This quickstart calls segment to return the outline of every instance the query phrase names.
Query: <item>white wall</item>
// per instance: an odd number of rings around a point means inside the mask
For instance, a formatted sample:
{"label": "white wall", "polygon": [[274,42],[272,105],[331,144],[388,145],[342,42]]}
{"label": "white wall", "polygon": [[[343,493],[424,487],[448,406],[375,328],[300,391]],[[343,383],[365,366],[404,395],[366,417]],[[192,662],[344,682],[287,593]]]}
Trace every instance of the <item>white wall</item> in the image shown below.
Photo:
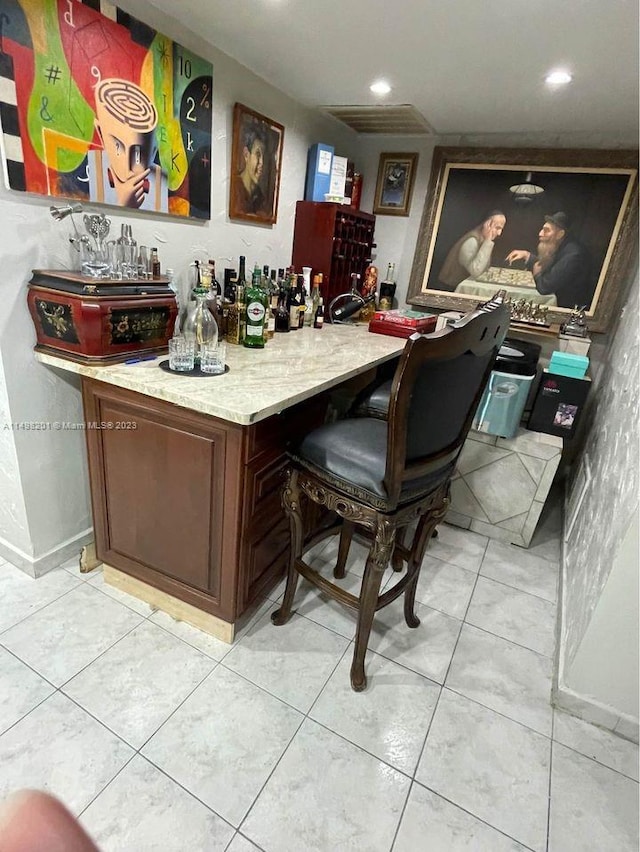
{"label": "white wall", "polygon": [[26,510],[19,471],[14,438],[14,434],[11,429],[11,419],[4,373],[0,360],[0,496],[0,553],[2,553],[2,542],[7,541],[10,535],[15,547],[23,551],[30,548],[30,542]]}
{"label": "white wall", "polygon": [[[635,656],[629,652],[628,643],[634,641],[625,625],[637,618],[637,594],[632,590],[637,583],[638,562],[629,555],[627,535],[637,520],[639,481],[640,351],[638,335],[639,284],[637,268],[621,318],[604,358],[597,395],[591,408],[592,416],[583,451],[589,458],[592,477],[584,497],[578,518],[565,545],[563,557],[562,603],[558,660],[559,669],[556,700],[558,704],[608,727],[623,729],[626,736],[638,736],[637,688],[634,702],[630,694],[637,679],[637,646]],[[605,685],[606,674],[598,670],[595,659],[589,664],[589,655],[605,635],[618,640],[606,664],[609,669],[617,669],[619,688],[611,689]],[[572,486],[579,467],[579,459],[574,466]],[[626,579],[634,573],[636,578],[625,585]]]}
{"label": "white wall", "polygon": [[567,674],[566,683],[577,693],[588,696],[600,704],[616,708],[621,716],[625,716],[630,720],[637,720],[639,713],[639,614],[639,516],[636,504],[626,532],[614,557],[606,584],[594,610],[588,627],[578,647]]}
{"label": "white wall", "polygon": [[373,208],[380,152],[415,152],[419,154],[411,206],[408,217],[381,215],[376,217],[375,238],[377,246],[373,259],[379,270],[379,280],[384,280],[388,263],[396,263],[395,273],[397,285],[396,298],[400,306],[405,304],[413,257],[425,200],[427,195],[433,150],[438,141],[433,137],[395,137],[383,135],[364,135],[360,137],[361,146],[357,156],[358,169],[362,170],[363,182],[362,209],[371,212]]}

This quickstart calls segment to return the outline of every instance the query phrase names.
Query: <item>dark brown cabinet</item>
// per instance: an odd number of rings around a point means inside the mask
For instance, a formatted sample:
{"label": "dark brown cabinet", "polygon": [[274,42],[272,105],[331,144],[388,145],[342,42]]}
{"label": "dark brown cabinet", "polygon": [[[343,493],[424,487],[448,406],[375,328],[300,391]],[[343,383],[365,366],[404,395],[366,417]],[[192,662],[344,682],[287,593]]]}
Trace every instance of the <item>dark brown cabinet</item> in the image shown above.
{"label": "dark brown cabinet", "polygon": [[[324,421],[328,398],[322,394],[251,426],[241,426],[118,387],[83,377],[82,382],[97,557],[108,565],[231,624],[284,573],[289,553],[289,525],[279,501],[286,461],[285,448],[288,437],[305,432]],[[91,424],[112,424],[112,428],[92,428]]]}
{"label": "dark brown cabinet", "polygon": [[375,216],[344,205],[326,202],[297,201],[294,232],[292,264],[298,273],[304,265],[312,267],[313,274],[322,273],[323,277],[322,294],[326,304],[336,296],[349,290],[351,285],[350,274],[357,273],[363,278],[366,267],[371,263],[374,240]]}

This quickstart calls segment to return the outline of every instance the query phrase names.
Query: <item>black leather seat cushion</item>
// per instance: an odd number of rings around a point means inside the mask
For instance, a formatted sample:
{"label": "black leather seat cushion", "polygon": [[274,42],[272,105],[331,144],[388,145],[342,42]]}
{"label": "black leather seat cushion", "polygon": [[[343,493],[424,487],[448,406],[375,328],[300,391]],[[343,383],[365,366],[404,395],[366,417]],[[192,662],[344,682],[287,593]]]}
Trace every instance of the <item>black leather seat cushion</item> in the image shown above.
{"label": "black leather seat cushion", "polygon": [[[290,452],[290,456],[318,473],[326,472],[346,494],[355,495],[379,508],[383,508],[388,497],[384,484],[387,443],[387,422],[376,418],[358,417],[343,420],[317,428],[303,438],[298,447]],[[409,482],[401,491],[401,502],[405,502],[430,492],[439,486],[455,467],[451,463],[425,477]]]}
{"label": "black leather seat cushion", "polygon": [[387,418],[389,407],[392,382],[392,378],[376,386],[357,407],[356,412],[358,416],[365,417],[375,417],[383,420]]}

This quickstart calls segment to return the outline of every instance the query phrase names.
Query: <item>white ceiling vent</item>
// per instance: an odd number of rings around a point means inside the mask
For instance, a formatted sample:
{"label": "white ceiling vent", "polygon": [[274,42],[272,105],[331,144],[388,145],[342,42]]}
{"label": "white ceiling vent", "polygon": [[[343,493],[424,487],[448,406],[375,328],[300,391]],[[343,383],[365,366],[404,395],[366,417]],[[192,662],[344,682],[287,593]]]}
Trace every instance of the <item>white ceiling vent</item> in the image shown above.
{"label": "white ceiling vent", "polygon": [[434,132],[430,125],[414,106],[407,104],[400,105],[353,105],[321,106],[321,110],[344,123],[357,132],[365,134],[418,135],[430,135]]}

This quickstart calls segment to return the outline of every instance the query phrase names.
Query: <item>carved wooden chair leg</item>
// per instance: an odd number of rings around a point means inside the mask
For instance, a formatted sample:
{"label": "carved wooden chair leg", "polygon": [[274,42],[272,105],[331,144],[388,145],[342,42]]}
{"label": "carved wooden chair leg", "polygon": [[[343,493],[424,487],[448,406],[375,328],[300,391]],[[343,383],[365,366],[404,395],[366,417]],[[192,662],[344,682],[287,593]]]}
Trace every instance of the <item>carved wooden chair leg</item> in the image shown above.
{"label": "carved wooden chair leg", "polygon": [[274,625],[281,626],[289,620],[295,595],[299,575],[296,566],[296,562],[302,555],[304,537],[303,520],[300,508],[300,490],[298,484],[298,472],[294,469],[288,473],[287,482],[283,491],[282,498],[284,509],[290,520],[291,538],[290,558],[285,591],[282,603],[279,609],[272,613],[271,620]]}
{"label": "carved wooden chair leg", "polygon": [[364,663],[370,634],[377,605],[382,577],[389,562],[395,539],[395,527],[382,519],[378,524],[378,528],[367,559],[360,595],[360,601],[354,653],[351,670],[351,686],[354,691],[363,691],[366,687],[367,682],[364,670]]}
{"label": "carved wooden chair leg", "polygon": [[391,559],[391,567],[394,572],[402,572],[404,565],[404,560],[398,551],[398,546],[402,547],[405,543],[407,530],[406,527],[397,531],[396,541],[396,545],[394,548]]}
{"label": "carved wooden chair leg", "polygon": [[426,544],[430,537],[431,528],[429,523],[431,514],[425,513],[420,518],[417,528],[414,533],[410,557],[407,570],[409,574],[413,573],[413,578],[409,583],[404,593],[404,616],[407,624],[411,629],[420,626],[420,620],[415,614],[415,597],[420,575],[421,564]]}
{"label": "carved wooden chair leg", "polygon": [[354,529],[354,525],[351,521],[344,520],[341,528],[338,553],[337,559],[333,574],[334,578],[341,579],[345,577],[346,562],[348,557]]}
{"label": "carved wooden chair leg", "polygon": [[446,495],[438,506],[425,512],[420,518],[413,540],[411,548],[411,555],[408,567],[408,572],[415,570],[415,576],[409,583],[404,594],[404,614],[407,625],[412,628],[419,626],[420,621],[415,614],[415,597],[423,559],[428,543],[434,536],[437,524],[441,522],[449,506],[449,499]]}

